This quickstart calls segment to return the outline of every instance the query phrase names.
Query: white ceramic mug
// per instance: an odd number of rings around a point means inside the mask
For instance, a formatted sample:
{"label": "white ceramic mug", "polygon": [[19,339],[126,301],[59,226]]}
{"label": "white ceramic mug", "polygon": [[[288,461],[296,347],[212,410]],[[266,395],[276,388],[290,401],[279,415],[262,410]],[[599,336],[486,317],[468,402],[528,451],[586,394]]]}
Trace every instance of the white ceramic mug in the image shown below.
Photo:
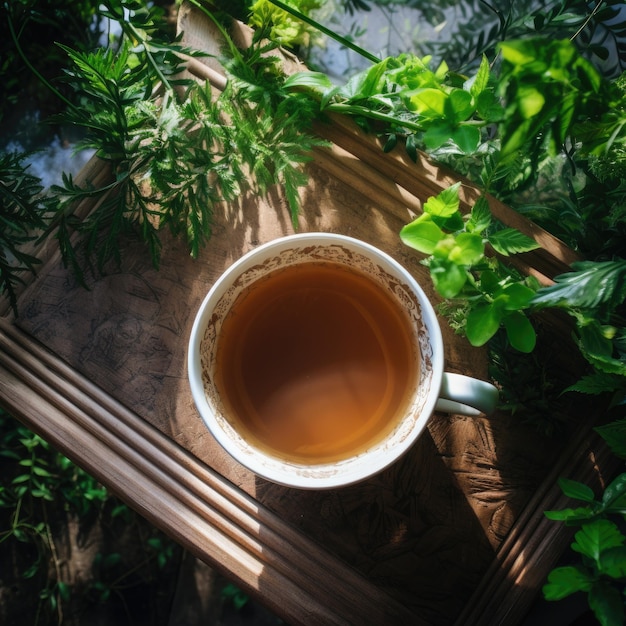
{"label": "white ceramic mug", "polygon": [[[441,332],[435,312],[420,286],[407,270],[387,254],[366,243],[349,237],[327,233],[304,233],[276,239],[249,252],[228,268],[216,282],[199,308],[190,337],[188,359],[188,373],[193,398],[202,419],[214,437],[231,456],[259,476],[282,485],[299,488],[333,488],[358,482],[379,472],[395,461],[409,449],[424,430],[435,409],[469,415],[488,414],[494,410],[498,399],[498,390],[489,383],[465,376],[443,372],[444,350]],[[347,265],[378,283],[396,299],[408,314],[407,323],[411,325],[418,346],[419,374],[407,408],[398,419],[392,432],[367,449],[347,458],[318,464],[285,460],[252,444],[234,427],[215,386],[216,348],[222,323],[239,294],[251,284],[277,270],[293,264],[325,261]]]}

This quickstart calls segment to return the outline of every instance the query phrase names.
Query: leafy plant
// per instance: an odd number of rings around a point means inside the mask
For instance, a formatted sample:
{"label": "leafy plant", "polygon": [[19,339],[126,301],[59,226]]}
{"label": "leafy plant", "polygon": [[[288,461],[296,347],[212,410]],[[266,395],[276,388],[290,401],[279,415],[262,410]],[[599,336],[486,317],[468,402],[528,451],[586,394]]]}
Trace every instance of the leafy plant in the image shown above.
{"label": "leafy plant", "polygon": [[[264,29],[258,31],[250,50],[241,52],[230,42],[230,58],[224,61],[230,79],[226,90],[214,98],[210,85],[180,78],[184,57],[198,54],[181,46],[177,40],[166,42],[159,39],[158,23],[150,11],[135,1],[108,0],[102,14],[121,23],[123,35],[119,48],[84,53],[65,48],[73,65],[65,79],[82,97],[81,107],[71,106],[61,119],[87,130],[81,145],[95,149],[98,156],[110,164],[115,180],[99,189],[77,185],[69,175],[52,191],[58,199],[58,209],[46,234],[56,232],[65,261],[82,277],[85,263],[92,263],[101,272],[109,261],[120,262],[124,238],[131,231],[138,232],[147,245],[156,267],[160,259],[160,231],[165,228],[186,238],[191,256],[196,256],[210,235],[212,213],[221,202],[234,199],[250,185],[259,193],[266,194],[272,185],[283,185],[295,222],[299,204],[297,189],[308,181],[299,167],[310,158],[311,148],[324,142],[300,132],[313,116],[313,107],[294,98],[283,100],[278,57],[270,55],[278,44],[263,42]],[[74,213],[82,198],[97,198],[95,210],[85,218]],[[229,43],[229,34],[217,23]]]}
{"label": "leafy plant", "polygon": [[221,590],[221,597],[223,600],[232,604],[236,611],[239,611],[249,603],[249,596],[235,585],[231,583],[224,586]]}
{"label": "leafy plant", "polygon": [[44,226],[46,213],[52,208],[50,199],[42,196],[43,189],[39,179],[28,172],[23,163],[26,155],[12,154],[0,154],[0,293],[6,293],[13,311],[17,312],[17,286],[24,281],[20,275],[26,271],[34,272],[35,267],[40,261],[27,251],[27,245],[36,238],[36,232]]}
{"label": "leafy plant", "polygon": [[537,244],[517,230],[503,227],[493,231],[494,222],[485,198],[479,199],[466,221],[460,213],[458,191],[461,183],[457,183],[425,203],[423,214],[401,230],[400,237],[404,243],[429,256],[426,261],[436,290],[446,299],[460,298],[469,308],[463,330],[472,344],[476,346],[485,345],[503,324],[511,345],[522,352],[530,352],[535,348],[536,336],[534,328],[522,311],[528,308],[537,288],[537,283],[529,278],[522,280],[500,264],[495,258],[486,258],[486,248],[489,244],[495,251],[504,256],[535,249]]}
{"label": "leafy plant", "polygon": [[[290,14],[268,0],[256,0],[250,7],[250,15],[247,21],[254,28],[260,28],[268,33],[270,39],[290,48],[294,48],[302,45],[309,46],[311,38],[319,37],[319,32],[300,19],[295,18]],[[321,0],[293,0],[287,3],[294,7],[303,15],[308,16],[322,5]]]}
{"label": "leafy plant", "polygon": [[[580,562],[559,566],[552,570],[543,589],[544,597],[549,600],[560,600],[575,593],[582,592],[587,594],[588,604],[602,626],[617,626],[623,624],[626,617],[626,539],[623,522],[626,517],[626,474],[622,473],[606,486],[600,499],[596,499],[593,490],[583,483],[563,478],[559,482],[564,495],[582,504],[578,507],[544,513],[550,519],[581,527],[576,533],[571,548],[578,556]],[[620,420],[596,429],[609,444],[615,454],[626,460],[626,433],[624,420]]]}
{"label": "leafy plant", "polygon": [[137,547],[141,557],[131,565],[118,552],[102,551],[94,561],[91,591],[97,593],[100,602],[106,602],[112,593],[121,594],[126,586],[136,579],[137,572],[146,565],[154,562],[160,570],[174,561],[176,545],[159,534],[150,526],[143,527],[140,519],[124,505],[116,501],[102,485],[64,456],[58,453],[43,439],[0,410],[0,461],[2,469],[0,480],[0,544],[5,548],[15,542],[21,546],[34,549],[31,562],[21,572],[22,578],[40,585],[38,613],[41,618],[45,613],[56,614],[58,623],[62,622],[63,610],[74,598],[77,591],[60,563],[56,545],[59,539],[55,526],[60,513],[88,525],[91,520],[98,519],[102,525],[118,523],[124,529],[134,529],[138,536],[145,536],[144,545]]}

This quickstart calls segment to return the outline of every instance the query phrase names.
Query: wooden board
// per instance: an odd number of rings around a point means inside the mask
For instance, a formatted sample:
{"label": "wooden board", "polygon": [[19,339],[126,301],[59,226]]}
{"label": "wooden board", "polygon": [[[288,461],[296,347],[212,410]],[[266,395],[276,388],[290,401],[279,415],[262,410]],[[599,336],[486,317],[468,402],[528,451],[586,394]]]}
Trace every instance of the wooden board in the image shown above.
{"label": "wooden board", "polygon": [[[533,427],[503,413],[475,419],[435,414],[426,433],[401,461],[372,479],[348,488],[319,492],[299,491],[267,483],[233,461],[208,433],[195,410],[187,384],[185,362],[188,337],[197,307],[219,274],[251,247],[294,231],[284,198],[277,190],[264,199],[247,196],[216,213],[212,240],[197,260],[191,260],[182,242],[166,238],[160,271],[154,269],[142,244],[129,238],[121,267],[91,279],[86,291],[63,266],[54,248],[49,248],[44,268],[20,296],[17,320],[8,313],[0,321],[0,403],[58,447],[189,550],[229,576],[291,624],[515,624],[520,621],[568,537],[567,529],[544,519],[543,510],[563,504],[555,480],[561,474],[597,485],[613,470],[613,460],[591,432],[590,407],[570,406],[572,428],[562,438],[539,437]],[[303,191],[299,231],[333,231],[366,240],[389,253],[414,274],[435,303],[437,299],[419,255],[401,244],[397,233],[431,193],[446,184],[451,175],[429,163],[413,164],[400,157],[382,160],[374,142],[346,124],[326,128],[336,144],[318,154],[308,169],[310,183]],[[486,352],[472,348],[443,322],[447,370],[487,378]],[[573,258],[562,244],[531,224],[523,225],[546,245],[527,262],[546,278]],[[188,37],[212,42],[205,20],[184,3],[179,17]],[[106,179],[106,166],[95,158],[82,173],[83,179]],[[517,219],[508,208],[493,203],[504,219]]]}

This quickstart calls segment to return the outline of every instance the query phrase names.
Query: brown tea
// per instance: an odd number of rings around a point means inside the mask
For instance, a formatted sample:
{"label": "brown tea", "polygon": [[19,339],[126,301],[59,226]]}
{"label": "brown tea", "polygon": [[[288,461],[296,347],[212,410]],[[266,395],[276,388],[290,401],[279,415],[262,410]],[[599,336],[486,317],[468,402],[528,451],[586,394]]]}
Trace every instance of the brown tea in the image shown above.
{"label": "brown tea", "polygon": [[418,355],[411,323],[397,301],[381,286],[365,275],[339,264],[310,262],[280,269],[254,283],[239,296],[224,320],[217,347],[215,383],[233,425],[252,443],[285,459],[312,464],[335,461],[363,451],[379,441],[396,426],[408,403],[417,380]]}

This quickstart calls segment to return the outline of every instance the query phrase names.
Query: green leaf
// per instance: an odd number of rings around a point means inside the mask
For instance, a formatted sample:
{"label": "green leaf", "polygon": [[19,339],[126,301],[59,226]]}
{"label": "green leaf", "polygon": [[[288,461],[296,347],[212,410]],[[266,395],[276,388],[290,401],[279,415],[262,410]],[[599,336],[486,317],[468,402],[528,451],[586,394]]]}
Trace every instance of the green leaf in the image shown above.
{"label": "green leaf", "polygon": [[483,270],[480,274],[480,289],[482,292],[492,296],[500,289],[500,283],[498,275],[494,271],[490,270]]}
{"label": "green leaf", "polygon": [[528,307],[530,302],[536,292],[522,283],[512,283],[505,286],[499,291],[497,297],[504,297],[504,306],[505,310],[516,311],[524,309]]}
{"label": "green leaf", "polygon": [[426,149],[431,150],[436,150],[442,146],[454,136],[455,130],[455,126],[450,121],[443,119],[445,120],[437,120],[430,124],[423,135],[423,139]]}
{"label": "green leaf", "polygon": [[530,251],[539,248],[539,244],[529,237],[514,228],[505,228],[488,236],[488,240],[496,252],[504,256]]}
{"label": "green leaf", "polygon": [[601,574],[617,579],[626,578],[626,546],[619,546],[621,547],[610,548],[603,551],[600,557],[599,570]]}
{"label": "green leaf", "polygon": [[596,512],[589,507],[579,507],[575,509],[570,508],[561,510],[544,511],[544,515],[549,519],[555,521],[563,521],[571,524],[575,524],[589,520],[596,516]]}
{"label": "green leaf", "polygon": [[478,71],[473,79],[469,88],[471,95],[475,98],[485,91],[489,83],[490,73],[490,65],[487,57],[483,55]]}
{"label": "green leaf", "polygon": [[[592,395],[599,395],[612,392],[622,388],[625,384],[624,377],[616,374],[608,374],[604,372],[595,372],[585,376],[565,390]],[[626,431],[624,434],[624,440],[626,443]],[[626,457],[626,446],[623,453]]]}
{"label": "green leaf", "polygon": [[589,607],[592,609],[601,626],[623,626],[624,622],[625,613],[623,596],[617,588],[604,581],[594,584],[589,591],[588,598]]}
{"label": "green leaf", "polygon": [[410,109],[426,117],[437,118],[445,117],[445,112],[446,102],[448,95],[440,89],[432,88],[422,88],[408,94],[409,95],[408,104]]}
{"label": "green leaf", "polygon": [[505,110],[500,100],[494,92],[489,90],[481,92],[476,99],[476,109],[479,116],[487,122],[493,123],[502,121],[505,114]]}
{"label": "green leaf", "polygon": [[529,85],[522,85],[518,90],[516,96],[517,104],[518,108],[521,113],[523,118],[526,119],[533,117],[539,114],[545,105],[545,99],[542,93],[534,87]]}
{"label": "green leaf", "polygon": [[304,88],[318,93],[322,95],[334,88],[334,86],[328,75],[321,72],[308,71],[297,72],[287,77],[283,85],[285,89],[300,89]]}
{"label": "green leaf", "polygon": [[472,345],[478,347],[484,345],[498,330],[503,317],[503,310],[499,307],[490,303],[480,305],[470,311],[467,318],[466,333],[468,339]]}
{"label": "green leaf", "polygon": [[620,547],[624,544],[625,539],[615,524],[609,520],[605,519],[598,519],[584,524],[580,530],[576,533],[572,549],[590,558],[597,563],[599,560],[601,552],[610,548],[616,547]]}
{"label": "green leaf", "polygon": [[623,377],[626,377],[626,360],[613,357],[613,342],[607,337],[603,326],[597,322],[597,319],[586,323],[578,328],[579,338],[579,347],[585,358],[593,364],[596,369],[612,374],[618,374]]}
{"label": "green leaf", "polygon": [[514,311],[504,316],[503,323],[510,343],[513,348],[523,353],[529,353],[534,350],[536,343],[536,333],[529,319],[522,313],[518,311]]}
{"label": "green leaf", "polygon": [[626,474],[624,473],[617,476],[605,489],[602,498],[602,502],[604,507],[607,512],[625,515],[626,513]]}
{"label": "green leaf", "polygon": [[433,196],[428,199],[423,208],[424,212],[433,216],[444,218],[452,217],[459,209],[460,200],[459,199],[459,190],[462,183],[458,182],[440,192],[437,196]]}
{"label": "green leaf", "polygon": [[470,117],[474,111],[474,108],[471,94],[469,92],[462,89],[453,89],[449,94],[444,104],[444,108],[447,118],[456,123],[464,121]]}
{"label": "green leaf", "polygon": [[543,588],[543,592],[545,599],[554,601],[562,599],[574,593],[581,591],[589,591],[595,580],[586,570],[579,566],[567,566],[556,568],[549,573],[547,583]]}
{"label": "green leaf", "polygon": [[568,497],[577,500],[590,503],[595,501],[595,495],[593,491],[589,486],[574,480],[564,478],[560,478],[558,482],[559,486],[564,494]]}
{"label": "green leaf", "polygon": [[445,237],[445,233],[434,223],[430,215],[424,214],[415,220],[401,229],[400,233],[400,237],[404,244],[425,254],[432,254],[438,242]]}
{"label": "green leaf", "polygon": [[540,306],[562,306],[590,308],[596,308],[603,304],[613,308],[622,303],[626,297],[626,260],[600,262],[586,261],[574,263],[572,267],[574,271],[556,276],[554,285],[540,290],[533,300],[533,304]]}
{"label": "green leaf", "polygon": [[390,59],[388,58],[373,65],[368,69],[354,75],[339,91],[339,95],[344,97],[350,101],[365,99],[382,92],[381,82]]}
{"label": "green leaf", "polygon": [[607,443],[615,455],[623,459],[626,459],[626,419],[620,419],[599,427],[595,429]]}
{"label": "green leaf", "polygon": [[480,131],[476,126],[462,125],[457,128],[454,131],[451,138],[454,142],[464,154],[472,154],[477,150],[481,139]]}
{"label": "green leaf", "polygon": [[473,265],[479,262],[484,257],[484,245],[482,237],[477,234],[463,232],[456,236],[455,240],[455,244],[448,256],[449,260],[460,265]]}
{"label": "green leaf", "polygon": [[469,220],[467,221],[466,228],[468,232],[481,233],[491,225],[492,221],[492,217],[488,202],[485,196],[480,196],[472,208]]}
{"label": "green leaf", "polygon": [[457,296],[467,281],[467,272],[461,267],[455,263],[445,258],[433,258],[429,266],[432,280],[437,292],[445,298],[453,298]]}

